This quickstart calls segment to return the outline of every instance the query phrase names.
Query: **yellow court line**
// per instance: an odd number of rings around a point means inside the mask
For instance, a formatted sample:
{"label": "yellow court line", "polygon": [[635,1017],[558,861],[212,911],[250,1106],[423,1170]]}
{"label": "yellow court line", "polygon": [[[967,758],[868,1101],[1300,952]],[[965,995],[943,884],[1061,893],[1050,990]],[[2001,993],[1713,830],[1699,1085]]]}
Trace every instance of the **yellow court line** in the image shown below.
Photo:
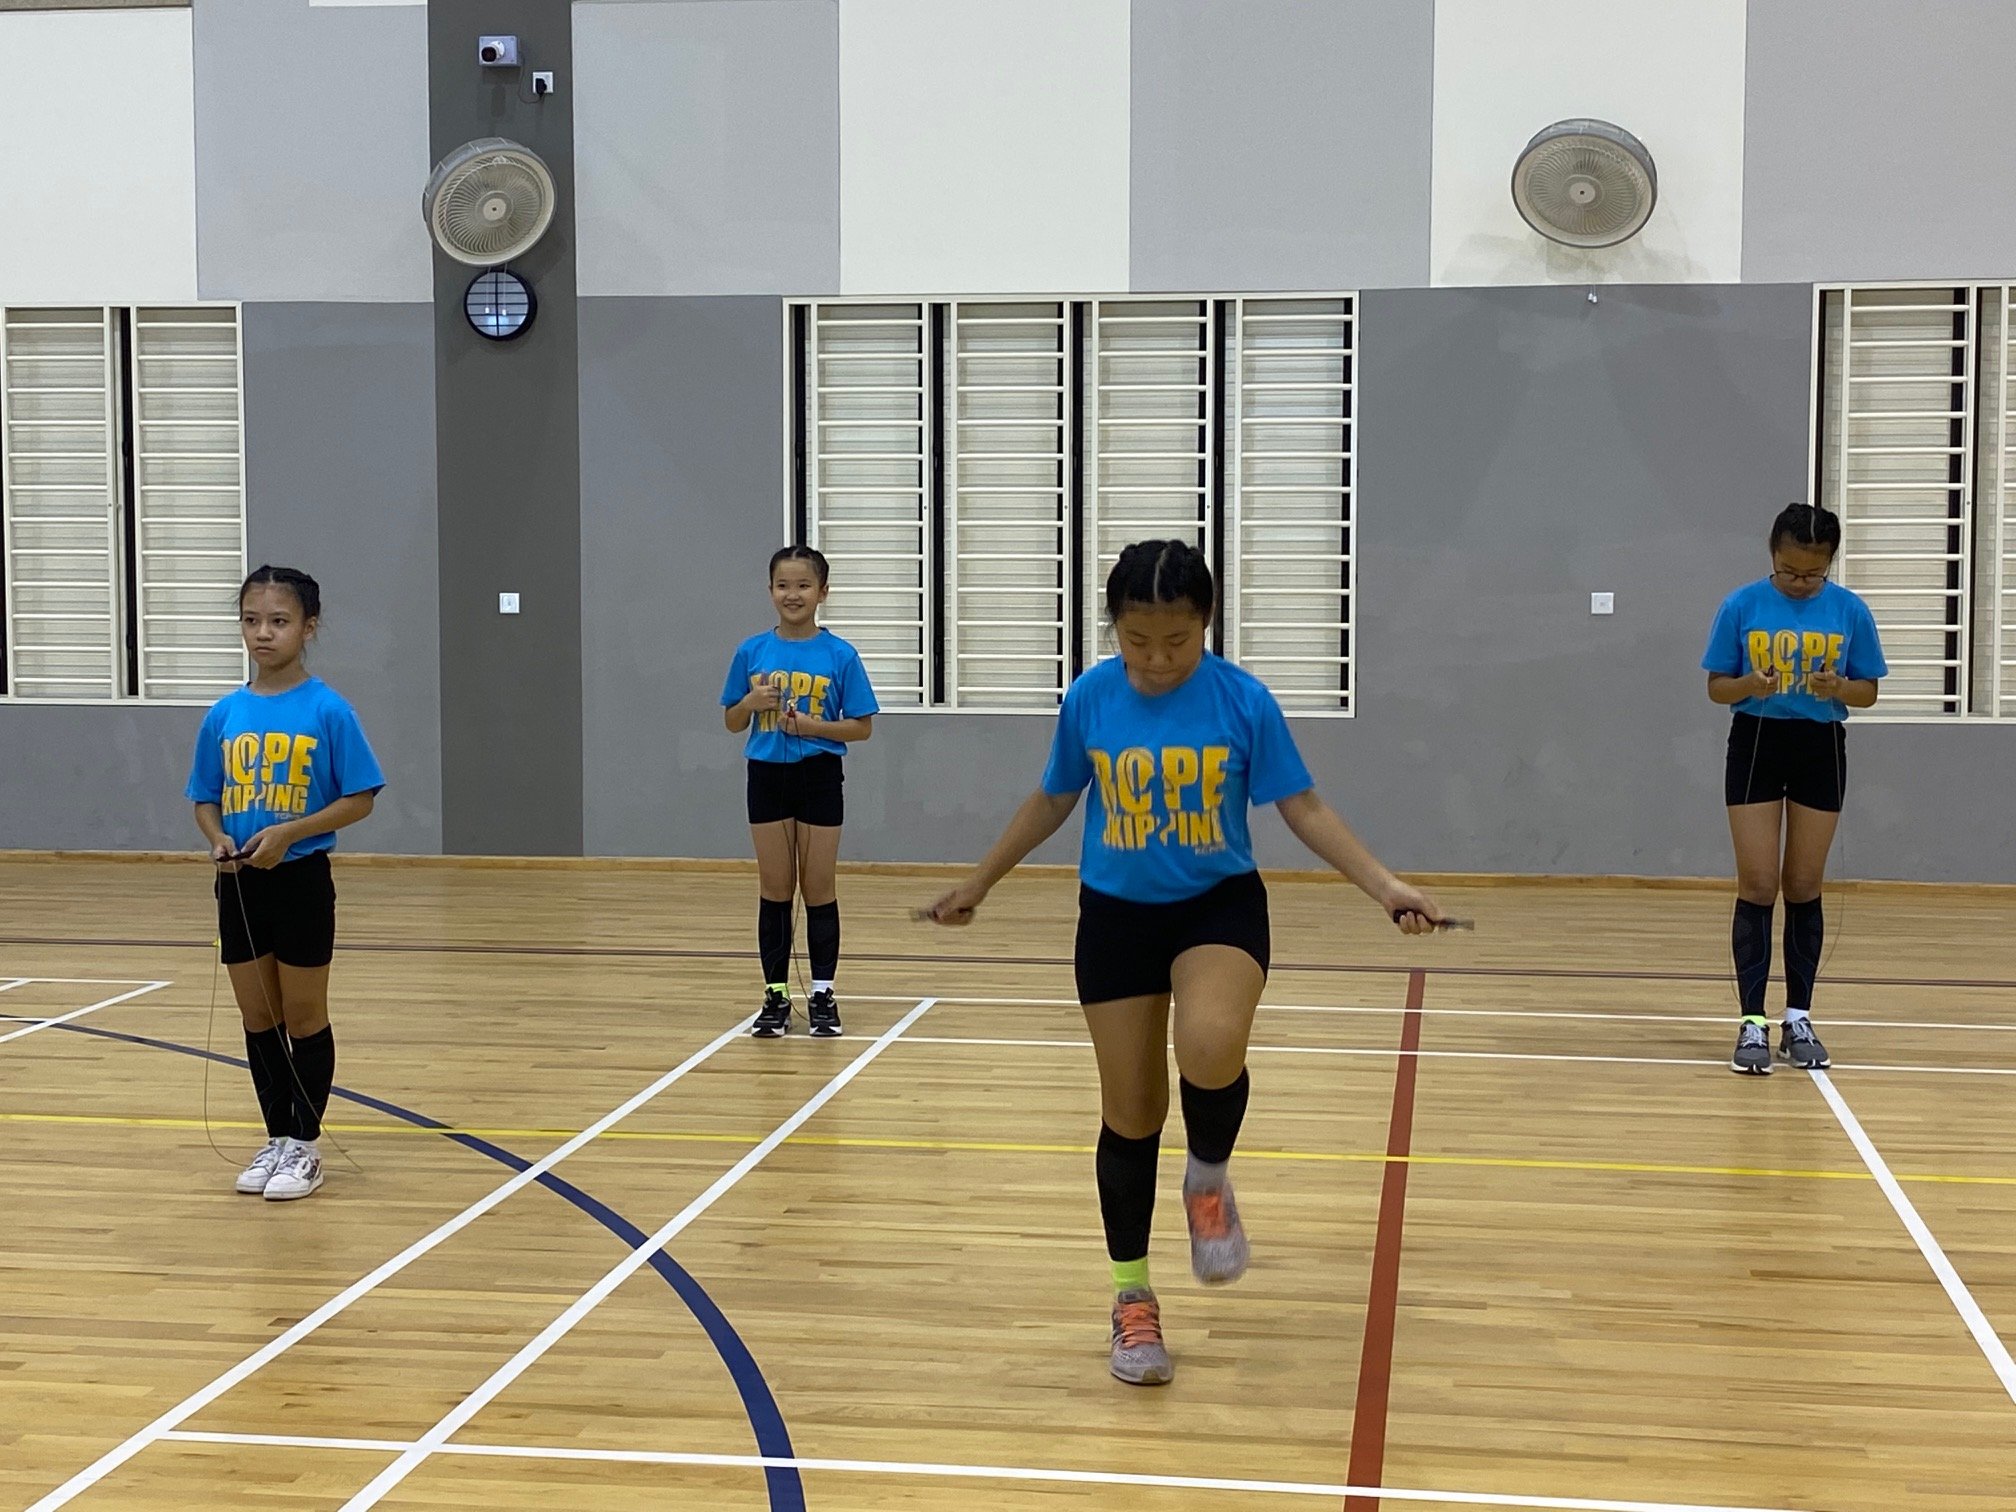
{"label": "yellow court line", "polygon": [[[1424,1154],[1393,1156],[1380,1152],[1333,1152],[1241,1148],[1241,1159],[1360,1164],[1397,1163],[1472,1168],[1549,1170],[1609,1173],[1868,1182],[1874,1179],[1867,1170],[1832,1170]],[[797,1134],[783,1143],[811,1147],[881,1149],[942,1153],[1007,1153],[1093,1155],[1097,1147],[1087,1144],[938,1140]],[[0,1113],[0,1122],[190,1130],[259,1131],[265,1126],[254,1121],[70,1114]],[[325,1130],[341,1134],[441,1136],[458,1134],[489,1139],[569,1139],[582,1131],[562,1128],[425,1127],[401,1123],[345,1124],[324,1122]],[[704,1131],[608,1131],[598,1137],[603,1141],[755,1145],[761,1136]],[[1898,1181],[2016,1187],[2016,1176],[1939,1173],[1897,1174]],[[1181,1148],[1162,1151],[1165,1159],[1184,1158]]]}

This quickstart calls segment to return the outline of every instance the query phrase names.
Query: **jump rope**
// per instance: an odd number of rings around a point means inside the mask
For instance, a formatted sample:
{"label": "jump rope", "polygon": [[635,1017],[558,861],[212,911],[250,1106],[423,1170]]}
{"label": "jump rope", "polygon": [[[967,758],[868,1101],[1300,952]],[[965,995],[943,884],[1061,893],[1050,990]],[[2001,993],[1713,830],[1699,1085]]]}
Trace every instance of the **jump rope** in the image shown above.
{"label": "jump rope", "polygon": [[[294,1092],[298,1095],[301,1106],[312,1107],[312,1102],[296,1068],[284,1014],[268,992],[263,972],[256,971],[258,956],[242,884],[242,869],[247,853],[240,851],[227,858],[238,863],[239,870],[218,873],[219,885],[229,877],[247,942],[253,944],[255,972],[269,1021],[280,1030],[282,1054]],[[235,1166],[239,1161],[218,1146],[210,1116],[210,1069],[215,1060],[214,1028],[222,961],[221,933],[216,942],[206,1028],[202,1096],[202,1115],[207,1142],[220,1159]],[[318,1143],[324,1139],[340,1153],[346,1163],[361,1176],[364,1169],[323,1122]]]}

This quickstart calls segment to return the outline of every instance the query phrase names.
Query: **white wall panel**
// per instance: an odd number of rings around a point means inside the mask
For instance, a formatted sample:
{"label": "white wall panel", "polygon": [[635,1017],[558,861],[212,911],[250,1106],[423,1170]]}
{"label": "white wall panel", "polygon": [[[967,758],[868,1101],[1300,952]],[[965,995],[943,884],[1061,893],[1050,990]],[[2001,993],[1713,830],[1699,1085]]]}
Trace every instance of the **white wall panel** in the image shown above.
{"label": "white wall panel", "polygon": [[1130,7],[1127,0],[843,0],[840,11],[841,287],[849,294],[1125,290],[1129,276]]}
{"label": "white wall panel", "polygon": [[192,11],[174,9],[107,12],[0,12],[0,60],[5,60],[6,122],[0,133],[0,186],[4,186],[5,235],[0,237],[0,303],[176,303],[197,296]]}
{"label": "white wall panel", "polygon": [[[1439,0],[1436,9],[1431,277],[1436,285],[1735,282],[1741,271],[1746,16],[1743,0],[1652,0],[1591,4],[1586,0]],[[1643,140],[1658,166],[1660,203],[1639,236],[1618,247],[1585,252],[1548,243],[1524,223],[1510,199],[1510,176],[1519,152],[1534,133],[1557,120],[1587,115],[1614,121]]]}

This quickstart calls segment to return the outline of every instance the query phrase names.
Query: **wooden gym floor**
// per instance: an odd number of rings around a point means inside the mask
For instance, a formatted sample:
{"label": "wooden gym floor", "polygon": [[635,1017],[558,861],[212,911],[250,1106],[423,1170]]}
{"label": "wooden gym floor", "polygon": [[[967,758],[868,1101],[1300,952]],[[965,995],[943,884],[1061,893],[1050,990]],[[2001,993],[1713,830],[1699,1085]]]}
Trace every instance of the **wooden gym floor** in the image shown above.
{"label": "wooden gym floor", "polygon": [[1276,883],[1276,970],[1255,1035],[1253,1106],[1236,1166],[1256,1262],[1240,1286],[1206,1293],[1189,1280],[1177,1202],[1181,1132],[1171,1124],[1153,1259],[1178,1378],[1159,1392],[1122,1387],[1105,1373],[1107,1284],[1090,1168],[1097,1085],[1068,971],[1073,885],[1059,874],[1014,879],[964,935],[908,922],[939,880],[871,873],[846,880],[845,1040],[752,1042],[734,1032],[754,1006],[749,875],[662,868],[341,864],[337,1098],[323,1192],[286,1206],[233,1195],[233,1172],[258,1141],[244,1072],[200,1053],[243,1054],[226,988],[212,1017],[212,921],[201,863],[0,862],[0,1509],[791,1509],[1412,1509],[1505,1508],[1962,1512],[2016,1505],[2016,939],[2008,894],[1840,890],[1817,1014],[1838,1065],[1831,1076],[1734,1077],[1726,899],[1720,892],[1525,885],[1443,893],[1481,921],[1476,936],[1407,942],[1336,884]]}

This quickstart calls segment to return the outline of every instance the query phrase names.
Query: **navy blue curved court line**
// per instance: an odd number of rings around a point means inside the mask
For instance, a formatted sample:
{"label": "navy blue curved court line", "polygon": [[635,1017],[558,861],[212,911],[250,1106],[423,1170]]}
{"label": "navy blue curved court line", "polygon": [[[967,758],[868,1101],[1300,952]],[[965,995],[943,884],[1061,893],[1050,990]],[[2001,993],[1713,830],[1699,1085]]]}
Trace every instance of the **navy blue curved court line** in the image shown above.
{"label": "navy blue curved court line", "polygon": [[[651,1254],[649,1265],[670,1285],[706,1333],[728,1371],[745,1408],[761,1456],[771,1459],[796,1458],[781,1411],[752,1353],[700,1283],[662,1249]],[[364,1093],[336,1085],[331,1094],[415,1126],[440,1131],[444,1137],[521,1173],[534,1163],[478,1136],[456,1132],[439,1120]],[[633,1249],[646,1245],[650,1235],[594,1197],[548,1170],[536,1182],[571,1203]],[[58,1024],[51,1027],[88,1036],[165,1050],[246,1069],[244,1059],[180,1043],[80,1024]],[[771,1512],[807,1512],[801,1476],[796,1467],[772,1465],[764,1469]]]}

